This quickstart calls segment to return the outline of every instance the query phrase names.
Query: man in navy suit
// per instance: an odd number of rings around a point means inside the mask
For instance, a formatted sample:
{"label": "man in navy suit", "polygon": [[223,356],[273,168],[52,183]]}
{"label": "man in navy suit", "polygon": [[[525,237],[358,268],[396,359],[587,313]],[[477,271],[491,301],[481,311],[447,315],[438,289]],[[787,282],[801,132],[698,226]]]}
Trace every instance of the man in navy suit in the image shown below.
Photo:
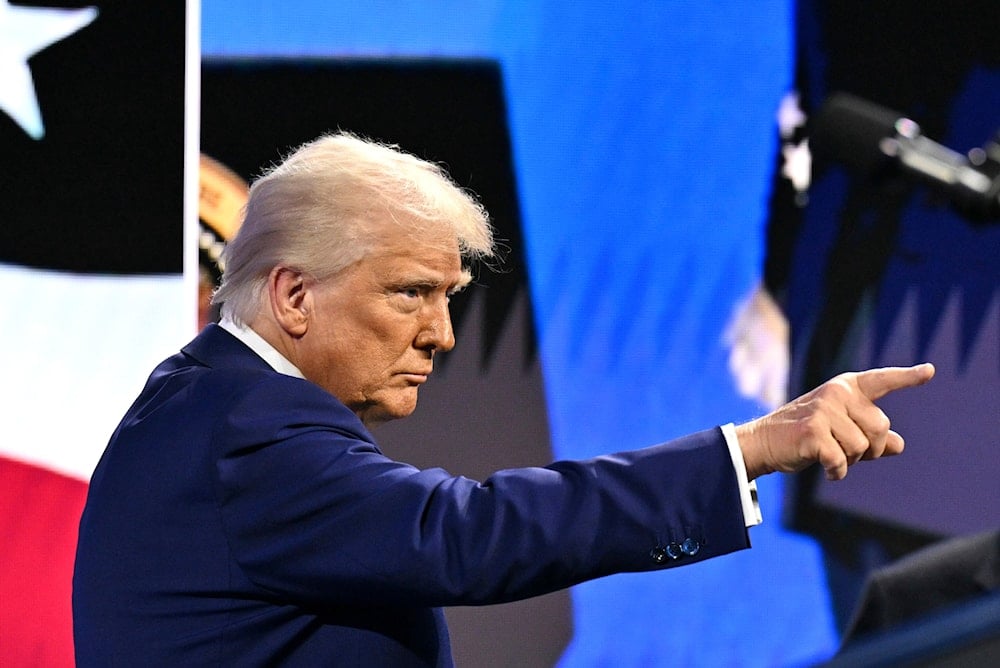
{"label": "man in navy suit", "polygon": [[501,471],[480,483],[436,469],[421,470],[384,456],[368,429],[411,413],[437,354],[455,346],[448,298],[471,281],[473,263],[493,256],[492,231],[482,208],[435,166],[390,147],[338,133],[305,145],[253,185],[241,230],[226,250],[224,280],[216,296],[224,318],[158,367],[116,430],[92,479],[81,526],[74,581],[75,642],[78,665],[229,665],[448,666],[452,661],[441,606],[497,603],[533,596],[613,573],[655,570],[698,561],[748,547],[747,527],[759,522],[752,480],[771,471],[794,471],[818,461],[832,478],[841,478],[856,460],[898,453],[904,444],[872,401],[891,390],[926,382],[934,372],[930,365],[844,374],[759,420],[710,430],[645,449],[549,466]]}

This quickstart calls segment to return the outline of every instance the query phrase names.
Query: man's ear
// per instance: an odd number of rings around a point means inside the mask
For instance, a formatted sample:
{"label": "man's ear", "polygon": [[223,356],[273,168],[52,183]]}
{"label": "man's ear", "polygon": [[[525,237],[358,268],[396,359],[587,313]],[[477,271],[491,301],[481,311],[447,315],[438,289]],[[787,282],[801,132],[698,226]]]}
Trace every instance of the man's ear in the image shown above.
{"label": "man's ear", "polygon": [[272,269],[268,277],[268,292],[272,312],[278,325],[291,336],[298,337],[304,335],[308,328],[310,318],[313,312],[311,292],[308,287],[305,275],[299,271],[285,266],[278,266]]}

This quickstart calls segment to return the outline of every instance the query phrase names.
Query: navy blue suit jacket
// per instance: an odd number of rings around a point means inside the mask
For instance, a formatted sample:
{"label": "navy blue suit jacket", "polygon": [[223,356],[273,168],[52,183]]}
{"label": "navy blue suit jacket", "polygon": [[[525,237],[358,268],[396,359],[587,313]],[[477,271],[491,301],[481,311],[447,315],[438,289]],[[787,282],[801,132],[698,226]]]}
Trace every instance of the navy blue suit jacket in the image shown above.
{"label": "navy blue suit jacket", "polygon": [[533,596],[617,572],[654,570],[699,561],[748,546],[734,469],[718,428],[654,447],[587,460],[501,471],[480,483],[436,469],[420,470],[386,457],[357,417],[335,398],[308,381],[279,374],[228,332],[213,325],[156,369],[114,434],[94,474],[81,523],[73,592],[74,629],[78,665],[155,665],[448,666],[452,660],[441,606],[497,603]]}

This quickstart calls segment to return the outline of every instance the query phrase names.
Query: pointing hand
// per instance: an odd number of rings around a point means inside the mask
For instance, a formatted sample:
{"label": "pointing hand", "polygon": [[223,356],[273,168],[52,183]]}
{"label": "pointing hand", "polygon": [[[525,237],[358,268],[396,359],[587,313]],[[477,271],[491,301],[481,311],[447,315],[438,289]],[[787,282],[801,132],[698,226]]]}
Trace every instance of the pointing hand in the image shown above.
{"label": "pointing hand", "polygon": [[839,480],[846,476],[848,467],[858,461],[898,454],[903,450],[904,442],[901,436],[890,429],[890,420],[873,402],[890,392],[923,384],[933,377],[935,369],[930,363],[908,367],[889,367],[841,374],[767,415],[737,427],[737,435],[744,456],[749,480],[770,472],[797,472],[816,462],[821,464],[829,480]]}

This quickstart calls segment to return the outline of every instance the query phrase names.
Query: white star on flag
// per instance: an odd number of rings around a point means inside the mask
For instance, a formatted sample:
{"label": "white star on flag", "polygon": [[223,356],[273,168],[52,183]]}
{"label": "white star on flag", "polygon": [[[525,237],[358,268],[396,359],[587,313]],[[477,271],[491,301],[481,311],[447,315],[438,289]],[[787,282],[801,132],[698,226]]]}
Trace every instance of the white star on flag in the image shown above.
{"label": "white star on flag", "polygon": [[33,55],[85,27],[97,17],[99,11],[94,7],[75,9],[60,9],[36,7],[11,6],[7,0],[0,0],[0,109],[7,114],[33,139],[41,139],[45,132],[28,61]]}

